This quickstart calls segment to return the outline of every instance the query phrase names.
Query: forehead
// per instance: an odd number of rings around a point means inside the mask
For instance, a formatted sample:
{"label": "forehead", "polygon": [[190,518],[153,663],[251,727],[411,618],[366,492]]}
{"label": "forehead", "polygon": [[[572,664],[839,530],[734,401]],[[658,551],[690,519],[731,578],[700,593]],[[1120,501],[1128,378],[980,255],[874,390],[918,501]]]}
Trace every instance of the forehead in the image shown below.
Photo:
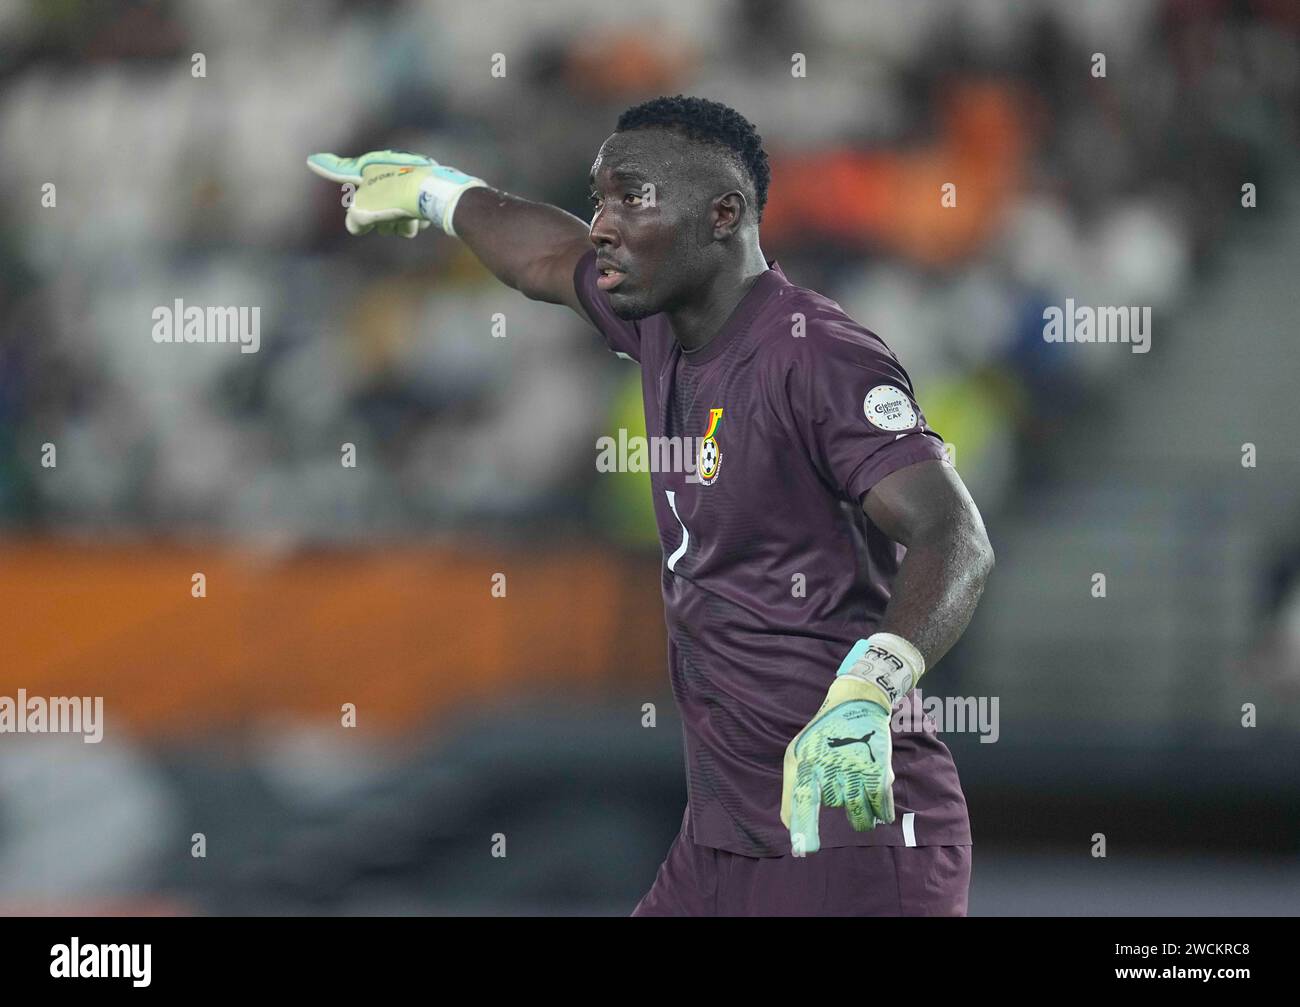
{"label": "forehead", "polygon": [[687,138],[669,130],[649,128],[612,134],[602,145],[591,167],[591,178],[617,173],[633,175],[662,177],[671,174],[692,163],[699,154],[698,147]]}

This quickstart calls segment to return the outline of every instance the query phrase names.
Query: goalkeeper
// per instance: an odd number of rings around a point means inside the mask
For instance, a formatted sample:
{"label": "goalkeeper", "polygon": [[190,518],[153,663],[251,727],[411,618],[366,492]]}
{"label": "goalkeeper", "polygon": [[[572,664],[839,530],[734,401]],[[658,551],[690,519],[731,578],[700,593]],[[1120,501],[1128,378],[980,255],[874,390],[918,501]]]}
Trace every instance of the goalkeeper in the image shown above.
{"label": "goalkeeper", "polygon": [[596,156],[590,175],[591,221],[507,193],[430,158],[394,150],[350,158],[318,153],[307,160],[312,171],[355,190],[345,218],[348,231],[414,237],[433,227],[464,242],[500,280],[532,299],[566,305],[600,332],[610,349],[641,364],[648,436],[680,437],[693,448],[681,470],[650,474],[661,546],[670,678],[685,734],[688,800],[679,834],[635,915],[965,915],[972,843],[966,805],[950,752],[931,730],[898,730],[890,715],[966,629],[994,562],[979,513],[917,403],[909,376],[888,346],[831,300],[790,282],[758,244],[769,179],[766,155],[752,124],[726,105],[680,96],[656,99],[625,111]]}

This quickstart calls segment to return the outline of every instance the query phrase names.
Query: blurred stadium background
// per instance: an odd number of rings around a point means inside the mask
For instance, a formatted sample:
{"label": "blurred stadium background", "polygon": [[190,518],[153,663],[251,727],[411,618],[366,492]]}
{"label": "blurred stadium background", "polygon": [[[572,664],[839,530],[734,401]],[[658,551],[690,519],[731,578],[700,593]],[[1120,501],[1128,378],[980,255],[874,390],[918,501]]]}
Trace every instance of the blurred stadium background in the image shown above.
{"label": "blurred stadium background", "polygon": [[[0,694],[104,696],[106,739],[0,735],[0,911],[75,913],[628,913],[676,833],[685,796],[678,729],[667,688],[656,548],[645,476],[596,473],[596,438],[641,424],[638,375],[563,309],[531,303],[500,285],[453,239],[349,239],[337,191],[302,167],[308,152],[396,146],[429,153],[508,190],[586,214],[586,172],[621,109],[656,94],[692,93],[731,103],[760,128],[775,174],[762,244],[795,282],[824,291],[895,347],[986,516],[999,564],[970,633],[925,683],[926,693],[999,697],[1000,740],[950,735],[976,837],[971,914],[1294,914],[1300,906],[1300,362],[1296,333],[1298,10],[1290,0],[919,0],[406,3],[0,1],[0,172],[8,192],[0,228]],[[150,311],[175,300],[262,306],[261,351],[154,344]],[[1065,300],[1153,308],[1152,350],[1044,343],[1042,310]],[[939,186],[958,183],[958,206],[940,208]],[[207,598],[190,597],[193,572],[207,575]],[[1094,832],[1107,835],[1107,858],[1089,856]],[[342,443],[357,445],[357,468],[340,466]],[[357,727],[339,726],[343,703],[357,704]],[[1242,704],[1257,705],[1258,727],[1242,728]],[[1107,598],[1091,596],[1094,572],[1107,574]]]}

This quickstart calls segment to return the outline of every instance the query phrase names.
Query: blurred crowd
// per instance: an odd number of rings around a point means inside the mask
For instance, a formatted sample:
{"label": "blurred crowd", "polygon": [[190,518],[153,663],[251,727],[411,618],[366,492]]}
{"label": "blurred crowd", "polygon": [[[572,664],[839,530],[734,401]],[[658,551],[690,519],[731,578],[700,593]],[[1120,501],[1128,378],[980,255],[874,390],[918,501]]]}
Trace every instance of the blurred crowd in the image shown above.
{"label": "blurred crowd", "polygon": [[[596,476],[595,438],[641,422],[634,365],[613,359],[575,317],[502,288],[457,241],[429,232],[414,242],[345,235],[340,191],[305,172],[306,154],[392,146],[426,152],[502,188],[585,215],[586,171],[620,110],[655,94],[692,93],[730,103],[758,125],[774,168],[763,246],[796,283],[824,291],[892,345],[910,371],[932,425],[957,445],[957,463],[986,512],[1051,466],[1053,438],[1086,403],[1122,392],[1121,354],[1055,355],[1042,339],[1043,307],[1065,302],[1150,306],[1158,318],[1174,315],[1238,224],[1240,179],[1265,184],[1296,137],[1295,7],[1286,3],[1179,0],[888,3],[883,0],[660,2],[619,8],[581,3],[232,3],[185,0],[93,4],[15,0],[0,7],[0,160],[10,199],[0,229],[0,522],[9,529],[223,535],[300,543],[467,530],[592,533],[653,542],[643,476]],[[179,297],[188,303],[261,306],[261,351],[243,355],[225,346],[160,346],[150,339],[150,311]],[[344,443],[357,445],[356,469],[339,466]],[[41,467],[45,443],[57,446],[57,467]],[[955,183],[956,206],[940,205],[941,186]]]}

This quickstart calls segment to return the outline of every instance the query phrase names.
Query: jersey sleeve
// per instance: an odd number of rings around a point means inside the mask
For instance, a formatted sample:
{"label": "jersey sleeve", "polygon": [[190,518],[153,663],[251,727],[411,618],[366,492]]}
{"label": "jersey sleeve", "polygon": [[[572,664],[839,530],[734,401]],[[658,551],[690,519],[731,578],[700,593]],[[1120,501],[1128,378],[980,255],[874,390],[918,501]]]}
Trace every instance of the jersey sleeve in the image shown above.
{"label": "jersey sleeve", "polygon": [[942,438],[927,425],[907,373],[888,347],[875,335],[856,325],[837,322],[810,326],[806,336],[796,340],[774,369],[776,406],[797,442],[802,444],[821,478],[848,499],[858,502],[878,481],[897,470],[922,461],[946,459]]}
{"label": "jersey sleeve", "polygon": [[641,336],[639,323],[621,319],[615,315],[605,295],[595,284],[599,273],[595,260],[595,249],[590,249],[578,260],[574,272],[574,285],[576,294],[588,317],[603,336],[610,349],[618,355],[640,362],[641,358],[640,348]]}

